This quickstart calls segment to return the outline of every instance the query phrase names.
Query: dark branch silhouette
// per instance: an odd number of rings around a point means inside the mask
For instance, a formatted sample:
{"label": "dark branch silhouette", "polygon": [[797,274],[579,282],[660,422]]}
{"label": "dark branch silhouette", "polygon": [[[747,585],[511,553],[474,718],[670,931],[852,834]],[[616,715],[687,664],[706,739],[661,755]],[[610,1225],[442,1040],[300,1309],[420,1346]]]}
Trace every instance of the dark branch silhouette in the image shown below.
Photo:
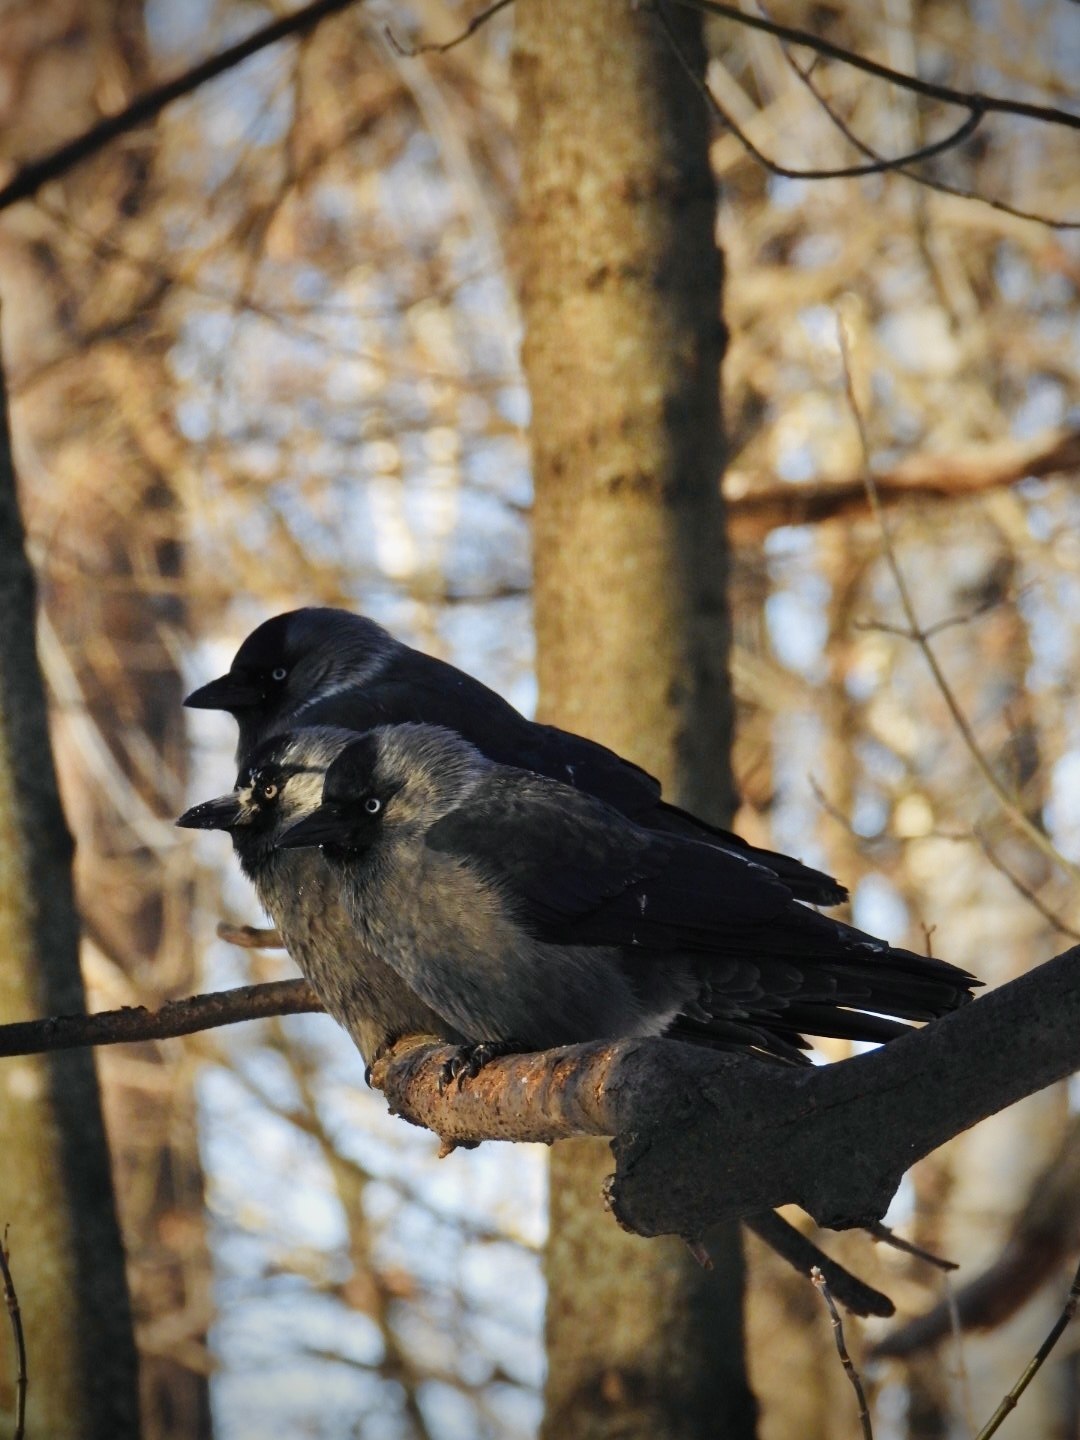
{"label": "dark branch silhouette", "polygon": [[104,119],[80,135],[20,169],[8,183],[0,188],[0,211],[34,195],[47,183],[64,175],[78,164],[98,153],[118,137],[157,117],[167,106],[280,40],[305,34],[327,17],[354,4],[358,0],[314,0],[306,6],[261,28],[243,40],[139,97],[123,110]]}
{"label": "dark branch silhouette", "polygon": [[708,107],[732,133],[752,158],[770,173],[783,178],[809,180],[856,178],[893,171],[902,171],[913,163],[939,155],[963,143],[973,135],[986,113],[976,100],[967,103],[969,113],[965,120],[948,136],[892,159],[876,158],[864,163],[838,167],[794,169],[771,159],[760,150],[721,103],[685,55],[664,7],[663,0],[658,0],[653,10],[674,54],[691,82],[702,96]]}
{"label": "dark branch silhouette", "polygon": [[863,1440],[874,1440],[870,1414],[862,1381],[847,1348],[842,1322],[833,1299],[827,1279],[819,1267],[815,1267],[811,1277],[815,1286],[819,1289],[829,1313],[835,1346],[844,1371],[854,1391]]}
{"label": "dark branch silhouette", "polygon": [[941,102],[988,114],[995,113],[1008,114],[1074,129],[1080,129],[1080,114],[1045,105],[978,91],[965,91],[927,81],[913,75],[895,70],[830,41],[815,33],[777,22],[718,0],[672,0],[677,4],[709,14],[721,16],[738,24],[767,33],[790,43],[802,46],[907,90]]}
{"label": "dark branch silhouette", "polygon": [[10,1253],[8,1247],[8,1229],[6,1225],[0,1241],[0,1278],[11,1327],[15,1356],[15,1410],[12,1440],[24,1440],[26,1405],[28,1386],[27,1352],[21,1310],[10,1266]]}
{"label": "dark branch silhouette", "polygon": [[783,1259],[806,1278],[812,1279],[815,1271],[823,1275],[834,1295],[849,1310],[858,1315],[888,1317],[895,1313],[895,1307],[887,1297],[844,1269],[838,1262],[826,1255],[800,1231],[776,1212],[768,1211],[759,1215],[744,1217],[743,1223]]}
{"label": "dark branch silhouette", "polygon": [[1080,1267],[1078,1267],[1061,1313],[1048,1334],[1009,1392],[1005,1395],[987,1424],[980,1431],[974,1440],[990,1440],[998,1431],[1004,1421],[1015,1409],[1021,1397],[1072,1321],[1080,1302]]}

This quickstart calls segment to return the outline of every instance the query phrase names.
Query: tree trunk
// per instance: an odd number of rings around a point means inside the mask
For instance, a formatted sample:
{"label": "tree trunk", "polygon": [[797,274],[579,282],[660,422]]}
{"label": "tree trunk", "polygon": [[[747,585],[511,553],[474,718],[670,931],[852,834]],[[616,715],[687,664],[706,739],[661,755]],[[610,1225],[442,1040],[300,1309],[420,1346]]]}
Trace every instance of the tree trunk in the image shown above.
{"label": "tree trunk", "polygon": [[[523,177],[518,248],[525,329],[523,355],[533,406],[535,592],[541,716],[609,744],[662,778],[672,797],[720,820],[729,813],[731,704],[727,667],[726,561],[720,495],[719,365],[723,348],[719,256],[714,243],[715,189],[708,162],[707,115],[654,17],[621,0],[518,0],[515,61]],[[613,1162],[603,1142],[575,1141],[557,1146],[551,1158],[546,1437],[752,1437],[755,1410],[742,1365],[742,1257],[735,1226],[707,1238],[717,1268],[707,1275],[678,1241],[645,1241],[622,1233],[602,1208],[601,1185]],[[694,67],[704,66],[699,21],[689,14],[676,19],[681,46]]]}
{"label": "tree trunk", "polygon": [[[182,520],[175,487],[182,461],[166,399],[171,383],[164,360],[172,340],[158,277],[121,256],[159,257],[163,248],[153,204],[161,192],[153,132],[143,128],[47,190],[48,208],[22,204],[0,216],[0,264],[17,436],[24,456],[24,510],[30,535],[44,539],[38,578],[48,627],[41,656],[54,690],[53,735],[65,808],[78,839],[76,880],[91,990],[104,979],[108,1000],[155,1004],[197,988],[189,925],[188,856],[146,843],[158,819],[162,833],[184,801],[185,742],[177,638],[184,626]],[[197,1440],[210,1432],[205,1334],[213,1314],[191,1066],[173,1066],[164,1084],[162,1049],[151,1045],[101,1057],[99,1065],[140,1346],[143,1426],[151,1439],[179,1434]],[[18,164],[84,129],[152,83],[141,0],[19,2],[5,10],[0,32],[0,160]]]}
{"label": "tree trunk", "polygon": [[[27,1433],[53,1440],[121,1440],[138,1435],[137,1372],[130,1308],[106,1140],[92,1051],[22,1058],[4,1063],[0,1115],[0,1227],[8,1228],[12,1271],[26,1337],[28,1392]],[[7,1020],[76,1012],[85,1008],[78,956],[78,931],[71,876],[72,844],[62,813],[48,738],[46,708],[34,642],[35,586],[23,546],[2,378],[0,373],[0,672],[0,989],[0,1018]],[[0,1341],[0,1410],[12,1414],[17,1371],[6,1326]]]}

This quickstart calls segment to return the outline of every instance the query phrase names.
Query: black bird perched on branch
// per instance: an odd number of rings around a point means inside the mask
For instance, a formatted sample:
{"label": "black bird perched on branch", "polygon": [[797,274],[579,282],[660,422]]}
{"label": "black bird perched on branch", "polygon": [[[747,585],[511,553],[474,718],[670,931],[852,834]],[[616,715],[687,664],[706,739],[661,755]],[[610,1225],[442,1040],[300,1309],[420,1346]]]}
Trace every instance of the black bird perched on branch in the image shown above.
{"label": "black bird perched on branch", "polygon": [[490,688],[455,667],[400,643],[374,621],[334,608],[306,608],[282,614],[258,626],[241,645],[227,674],[194,691],[184,703],[195,708],[222,709],[232,714],[239,725],[238,762],[243,765],[266,737],[300,726],[331,725],[362,732],[384,724],[423,722],[444,726],[462,735],[492,761],[538,772],[598,797],[644,827],[695,838],[774,870],[796,898],[822,905],[840,904],[848,894],[837,881],[793,858],[754,847],[732,833],[713,826],[662,800],[659,781],[603,746],[566,731],[529,721]]}
{"label": "black bird perched on branch", "polygon": [[477,1053],[462,1052],[459,1066],[472,1069],[490,1054],[609,1038],[663,1034],[715,1044],[751,1046],[785,1059],[801,1059],[802,1032],[880,1042],[906,1030],[903,1020],[929,1020],[969,1000],[973,977],[947,963],[899,949],[796,903],[789,887],[747,855],[641,827],[598,799],[543,776],[493,763],[460,736],[439,727],[411,724],[378,728],[345,744],[327,768],[320,799],[315,774],[327,752],[317,732],[295,732],[287,747],[303,783],[287,808],[310,813],[276,837],[281,848],[319,845],[336,875],[357,941],[378,955]]}
{"label": "black bird perched on branch", "polygon": [[347,1030],[369,1066],[385,1045],[408,1033],[428,1034],[460,1044],[467,1037],[434,1012],[373,949],[363,927],[356,927],[344,907],[340,880],[317,849],[289,850],[277,848],[282,833],[320,804],[325,769],[357,737],[354,732],[321,727],[273,738],[239,774],[234,792],[192,807],[175,822],[182,827],[229,831],[242,869],[280,932],[287,949],[331,1015]]}

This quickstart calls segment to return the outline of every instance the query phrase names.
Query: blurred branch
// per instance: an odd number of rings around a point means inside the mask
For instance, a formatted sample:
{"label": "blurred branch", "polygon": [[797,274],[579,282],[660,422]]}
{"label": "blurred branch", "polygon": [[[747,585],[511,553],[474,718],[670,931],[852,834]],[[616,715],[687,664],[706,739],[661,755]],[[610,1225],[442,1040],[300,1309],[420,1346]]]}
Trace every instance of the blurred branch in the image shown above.
{"label": "blurred branch", "polygon": [[780,39],[806,48],[922,96],[984,113],[1009,114],[1074,129],[1080,129],[1080,115],[1054,107],[975,91],[965,91],[934,83],[893,69],[834,43],[815,33],[773,21],[762,16],[716,0],[672,0],[684,7],[720,16],[743,26],[768,33]]}
{"label": "blurred branch", "polygon": [[385,32],[388,42],[396,53],[403,58],[415,58],[425,54],[445,54],[465,42],[498,13],[512,4],[514,0],[494,0],[494,2],[474,16],[461,31],[446,42],[426,42],[413,46],[406,45],[399,40],[390,26],[385,26]]}
{"label": "blurred branch", "polygon": [[1004,1323],[1059,1270],[1061,1263],[1080,1246],[1080,1119],[1072,1118],[1061,1147],[1050,1164],[1035,1178],[1002,1252],[990,1266],[956,1293],[952,1307],[946,1301],[894,1330],[875,1346],[874,1355],[885,1357],[906,1357],[933,1346],[950,1334],[954,1318],[960,1330],[991,1330]]}
{"label": "blurred branch", "polygon": [[876,159],[864,163],[840,167],[793,169],[771,159],[760,150],[721,103],[684,53],[664,8],[663,0],[655,0],[652,8],[673,52],[690,80],[710,108],[750,155],[770,173],[783,178],[809,180],[855,178],[888,172],[943,153],[963,143],[972,136],[984,117],[985,111],[975,100],[968,103],[969,114],[963,122],[946,137],[892,159]]}
{"label": "blurred branch", "polygon": [[[872,477],[881,507],[887,509],[915,496],[922,500],[953,501],[1013,485],[1022,480],[1080,471],[1080,428],[1043,434],[1028,441],[1003,440],[949,455],[917,454]],[[849,478],[812,485],[775,484],[760,487],[736,469],[728,472],[724,485],[729,531],[735,544],[759,544],[770,531],[780,526],[820,523],[835,519],[851,520],[874,513],[863,472]]]}
{"label": "blurred branch", "polygon": [[1015,1409],[1020,1398],[1070,1323],[1080,1302],[1080,1267],[1078,1267],[1061,1314],[1037,1352],[1014,1385],[1002,1400],[988,1423],[979,1432],[974,1440],[988,1440],[997,1432],[1007,1416]]}
{"label": "blurred branch", "polygon": [[831,1229],[873,1225],[884,1213],[906,1168],[957,1133],[1080,1068],[1080,951],[1078,946],[941,1020],[865,1055],[821,1068],[777,1067],[743,1055],[718,1053],[663,1040],[619,1041],[494,1060],[462,1088],[439,1089],[442,1067],[453,1051],[412,1036],[375,1063],[372,1082],[386,1093],[392,1111],[439,1134],[448,1146],[487,1139],[546,1142],[581,1134],[612,1135],[617,1167],[608,1198],[619,1221],[640,1234],[676,1233],[695,1237],[723,1218],[753,1215],[793,1201]]}
{"label": "blurred branch", "polygon": [[306,34],[325,18],[354,4],[357,0],[313,0],[310,4],[261,28],[243,40],[139,97],[123,110],[104,119],[85,132],[18,170],[12,179],[0,189],[0,211],[34,195],[46,184],[63,176],[80,163],[98,153],[118,137],[155,118],[169,105],[278,41]]}
{"label": "blurred branch", "polygon": [[879,526],[884,557],[894,582],[908,628],[908,637],[920,650],[966,750],[1007,817],[1043,855],[1073,879],[1080,878],[1080,868],[1061,853],[1050,838],[1026,813],[1019,798],[1008,790],[981,749],[969,722],[930,642],[928,633],[920,624],[912,595],[894,548],[887,517],[880,498],[878,483],[871,466],[870,447],[864,418],[856,393],[851,362],[851,346],[846,325],[842,317],[838,317],[838,331],[846,395],[858,437],[863,467],[863,479],[872,513]]}
{"label": "blurred branch", "polygon": [[268,948],[285,948],[279,933],[276,929],[267,929],[246,925],[236,925],[226,921],[220,921],[215,929],[218,938],[225,942],[241,948],[253,949]]}
{"label": "blurred branch", "polygon": [[1075,941],[1080,941],[1080,931],[1069,925],[1044,902],[1038,894],[1017,875],[1011,869],[995,851],[984,833],[977,826],[972,833],[990,864],[1006,879],[1021,898],[1035,909],[1053,928],[1066,937]]}

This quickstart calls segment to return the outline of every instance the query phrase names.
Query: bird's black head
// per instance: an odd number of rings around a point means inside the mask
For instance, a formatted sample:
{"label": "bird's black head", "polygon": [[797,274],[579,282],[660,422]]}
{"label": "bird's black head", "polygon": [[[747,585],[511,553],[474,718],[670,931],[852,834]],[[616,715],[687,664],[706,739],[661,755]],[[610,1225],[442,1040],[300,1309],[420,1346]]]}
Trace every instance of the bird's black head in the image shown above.
{"label": "bird's black head", "polygon": [[220,829],[230,833],[241,859],[259,857],[275,849],[282,834],[298,821],[316,811],[321,803],[325,771],[331,760],[356,738],[352,733],[327,727],[317,727],[275,736],[258,747],[239,774],[233,792],[190,808],[175,823],[184,828]]}
{"label": "bird's black head", "polygon": [[188,707],[225,710],[236,718],[241,730],[240,754],[244,756],[266,736],[287,728],[302,710],[331,694],[367,683],[382,670],[398,643],[375,622],[343,610],[326,608],[304,608],[276,616],[256,628],[240,646],[228,673],[192,692],[184,702]]}
{"label": "bird's black head", "polygon": [[380,773],[380,732],[371,732],[360,737],[344,748],[326,770],[320,807],[285,832],[277,842],[283,848],[322,846],[330,856],[355,856],[366,852],[377,840],[382,828],[386,811],[401,787],[400,782],[386,780]]}

